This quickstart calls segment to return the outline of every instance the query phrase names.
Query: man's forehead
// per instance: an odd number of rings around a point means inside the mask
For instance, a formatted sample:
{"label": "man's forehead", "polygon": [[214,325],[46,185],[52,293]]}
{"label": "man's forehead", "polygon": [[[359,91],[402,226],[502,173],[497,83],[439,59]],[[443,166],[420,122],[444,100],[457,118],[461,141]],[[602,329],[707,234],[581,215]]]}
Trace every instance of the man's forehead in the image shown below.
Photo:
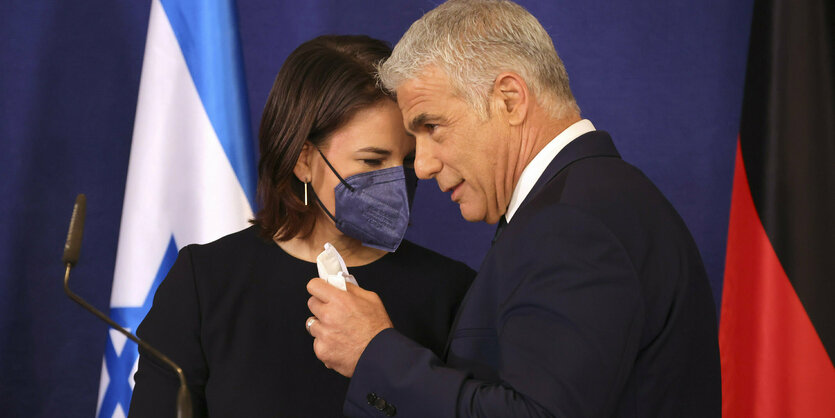
{"label": "man's forehead", "polygon": [[437,100],[445,100],[449,98],[452,89],[449,82],[449,79],[444,72],[434,66],[424,68],[416,77],[404,81],[396,90],[396,97],[398,105],[405,114],[409,109],[422,102]]}
{"label": "man's forehead", "polygon": [[450,79],[444,71],[435,65],[429,65],[424,67],[412,78],[405,80],[397,89],[398,95],[401,90],[412,91],[421,91],[438,89],[442,91],[448,90],[450,83]]}

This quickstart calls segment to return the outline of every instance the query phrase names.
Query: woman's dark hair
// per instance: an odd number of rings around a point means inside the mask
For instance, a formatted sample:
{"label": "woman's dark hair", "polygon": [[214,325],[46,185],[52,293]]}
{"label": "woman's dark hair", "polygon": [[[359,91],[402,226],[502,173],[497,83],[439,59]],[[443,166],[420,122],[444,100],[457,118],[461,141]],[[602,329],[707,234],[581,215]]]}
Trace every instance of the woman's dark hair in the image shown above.
{"label": "woman's dark hair", "polygon": [[312,232],[319,209],[315,204],[305,205],[302,199],[304,185],[293,172],[305,141],[318,147],[358,111],[369,107],[388,96],[377,84],[374,64],[389,57],[391,49],[385,42],[365,36],[329,35],[318,37],[303,44],[290,54],[279,71],[264,108],[259,131],[260,154],[257,196],[261,208],[252,222],[260,227],[262,236],[266,239],[288,240],[297,236],[307,236]]}

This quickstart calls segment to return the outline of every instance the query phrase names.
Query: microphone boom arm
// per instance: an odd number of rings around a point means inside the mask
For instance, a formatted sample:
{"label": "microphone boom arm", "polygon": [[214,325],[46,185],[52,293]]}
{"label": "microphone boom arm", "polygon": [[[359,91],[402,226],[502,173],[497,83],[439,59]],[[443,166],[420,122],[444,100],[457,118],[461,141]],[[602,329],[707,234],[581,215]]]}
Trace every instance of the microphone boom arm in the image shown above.
{"label": "microphone boom arm", "polygon": [[147,351],[164,362],[174,370],[178,376],[181,386],[186,386],[186,380],[181,368],[166,356],[154,348],[138,338],[107,316],[78,296],[68,287],[68,279],[72,266],[67,263],[64,281],[64,291],[71,299],[95,315],[99,318],[137,344],[143,349]]}
{"label": "microphone boom arm", "polygon": [[180,384],[177,396],[177,418],[192,418],[192,408],[191,399],[184,373],[181,368],[166,356],[125,329],[107,316],[70,290],[68,283],[70,272],[72,268],[78,260],[79,256],[86,209],[86,196],[80,193],[76,199],[67,240],[65,245],[63,258],[66,268],[64,279],[64,291],[71,299],[137,344],[141,348],[162,361],[174,370],[178,377]]}

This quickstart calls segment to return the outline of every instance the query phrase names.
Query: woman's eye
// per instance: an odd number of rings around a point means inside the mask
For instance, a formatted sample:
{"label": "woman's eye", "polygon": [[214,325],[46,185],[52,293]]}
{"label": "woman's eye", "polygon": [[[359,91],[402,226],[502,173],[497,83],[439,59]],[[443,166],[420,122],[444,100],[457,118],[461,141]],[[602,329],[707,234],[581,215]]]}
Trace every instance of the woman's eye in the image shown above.
{"label": "woman's eye", "polygon": [[380,159],[363,159],[362,161],[367,165],[374,167],[376,167],[382,165],[382,160]]}

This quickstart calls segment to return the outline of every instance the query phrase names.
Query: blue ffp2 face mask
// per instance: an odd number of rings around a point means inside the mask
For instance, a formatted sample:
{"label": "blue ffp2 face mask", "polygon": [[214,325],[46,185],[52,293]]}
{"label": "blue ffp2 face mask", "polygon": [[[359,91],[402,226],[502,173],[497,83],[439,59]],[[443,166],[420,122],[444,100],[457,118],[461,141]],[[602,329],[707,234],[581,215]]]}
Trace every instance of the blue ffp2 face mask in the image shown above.
{"label": "blue ffp2 face mask", "polygon": [[392,252],[398,248],[404,236],[409,223],[410,209],[417,184],[417,178],[413,169],[400,166],[360,173],[343,179],[319,150],[327,165],[341,182],[334,188],[335,198],[335,213],[331,214],[314,193],[317,201],[325,213],[330,217],[341,232],[362,242],[365,246]]}

